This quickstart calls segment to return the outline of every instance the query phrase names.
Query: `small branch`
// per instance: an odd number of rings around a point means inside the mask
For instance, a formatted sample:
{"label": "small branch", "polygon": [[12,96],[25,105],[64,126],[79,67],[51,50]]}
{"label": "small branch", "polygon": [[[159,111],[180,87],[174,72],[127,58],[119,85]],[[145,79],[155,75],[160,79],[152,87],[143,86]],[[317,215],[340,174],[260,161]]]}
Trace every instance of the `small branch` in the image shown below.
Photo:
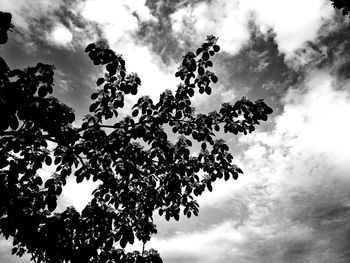
{"label": "small branch", "polygon": [[32,258],[34,262],[34,263],[38,263],[37,262],[34,256],[33,252],[31,252]]}

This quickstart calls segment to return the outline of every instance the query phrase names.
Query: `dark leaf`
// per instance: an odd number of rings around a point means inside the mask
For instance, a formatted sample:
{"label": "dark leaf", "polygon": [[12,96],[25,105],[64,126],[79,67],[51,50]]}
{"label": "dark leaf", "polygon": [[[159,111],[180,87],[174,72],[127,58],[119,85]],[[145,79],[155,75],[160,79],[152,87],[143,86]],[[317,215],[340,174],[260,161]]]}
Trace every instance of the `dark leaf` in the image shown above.
{"label": "dark leaf", "polygon": [[210,86],[208,86],[205,88],[205,92],[209,95],[210,95],[212,91]]}
{"label": "dark leaf", "polygon": [[212,61],[206,61],[205,66],[206,67],[213,67],[213,65]]}
{"label": "dark leaf", "polygon": [[93,43],[91,43],[86,47],[85,51],[86,53],[91,51],[97,46]]}
{"label": "dark leaf", "polygon": [[94,102],[96,103],[92,103],[89,108],[90,113],[91,112],[94,112],[97,108],[99,104],[100,103]]}
{"label": "dark leaf", "polygon": [[206,61],[209,59],[209,53],[208,52],[204,52],[202,56],[202,58],[205,62]]}
{"label": "dark leaf", "polygon": [[39,185],[39,186],[43,184],[42,178],[39,176],[37,176],[34,180],[35,184]]}
{"label": "dark leaf", "polygon": [[46,156],[45,159],[45,161],[46,165],[50,166],[52,163],[52,158],[50,156]]}
{"label": "dark leaf", "polygon": [[211,80],[213,83],[217,83],[218,79],[217,76],[213,75],[211,76]]}
{"label": "dark leaf", "polygon": [[273,111],[272,108],[271,108],[267,106],[266,105],[265,110],[266,114],[270,114],[274,112]]}
{"label": "dark leaf", "polygon": [[18,128],[19,124],[18,118],[14,115],[13,115],[10,120],[10,124],[9,122],[10,127],[12,130],[16,130]]}
{"label": "dark leaf", "polygon": [[105,82],[105,79],[103,78],[99,78],[96,82],[97,86],[99,86]]}
{"label": "dark leaf", "polygon": [[219,52],[220,48],[218,45],[213,45],[213,49],[215,52]]}
{"label": "dark leaf", "polygon": [[138,115],[139,111],[140,110],[137,109],[133,110],[132,115],[134,117],[136,117]]}
{"label": "dark leaf", "polygon": [[238,178],[238,173],[236,172],[232,172],[232,176],[234,180],[237,180]]}
{"label": "dark leaf", "polygon": [[202,76],[203,74],[204,76],[204,68],[203,67],[199,67],[198,70],[198,74]]}
{"label": "dark leaf", "polygon": [[94,93],[91,95],[91,99],[94,100],[99,96],[99,93]]}
{"label": "dark leaf", "polygon": [[43,85],[39,87],[38,92],[39,97],[43,97],[42,98],[46,96],[48,92],[47,87]]}
{"label": "dark leaf", "polygon": [[52,212],[56,209],[57,205],[56,198],[55,196],[49,195],[46,199],[46,200],[48,207],[49,211]]}

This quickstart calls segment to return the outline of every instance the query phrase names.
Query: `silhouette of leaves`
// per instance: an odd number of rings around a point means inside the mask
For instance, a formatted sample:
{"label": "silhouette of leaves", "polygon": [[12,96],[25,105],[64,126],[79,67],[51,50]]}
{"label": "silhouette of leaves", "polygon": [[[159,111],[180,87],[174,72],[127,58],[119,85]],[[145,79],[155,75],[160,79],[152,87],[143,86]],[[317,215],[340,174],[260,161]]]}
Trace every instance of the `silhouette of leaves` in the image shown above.
{"label": "silhouette of leaves", "polygon": [[[191,100],[195,93],[211,95],[212,91],[210,84],[219,81],[215,73],[209,70],[214,65],[210,59],[220,50],[215,36],[209,36],[197,51],[185,54],[176,75],[182,80],[176,91],[165,90],[156,104],[147,96],[141,97],[133,107],[131,115],[121,117],[117,111],[124,106],[125,97],[136,95],[141,82],[137,74],[127,72],[124,59],[102,42],[89,44],[85,50],[93,64],[105,67],[107,73],[96,81],[98,88],[91,96],[90,114],[86,115],[80,127],[71,126],[75,119],[74,110],[52,97],[54,66],[39,63],[34,67],[11,70],[3,65],[0,78],[0,233],[6,238],[13,237],[12,253],[21,256],[28,252],[36,262],[145,262],[162,263],[160,256],[155,250],[127,253],[123,249],[137,239],[145,244],[157,230],[152,218],[156,211],[167,220],[179,220],[181,212],[188,218],[199,213],[199,206],[195,198],[206,190],[213,191],[212,183],[218,179],[237,179],[242,170],[235,165],[228,145],[220,137],[220,130],[234,134],[252,132],[261,121],[266,121],[272,110],[261,99],[253,102],[244,97],[233,104],[223,103],[221,108],[208,114],[196,113]],[[86,180],[100,181],[100,185],[93,191],[91,202],[79,213],[72,206],[60,213],[56,212],[57,200],[66,184],[67,176],[75,176],[78,184]],[[49,179],[44,182],[38,173],[43,166],[55,164],[55,170]],[[175,142],[170,142],[165,127],[170,127],[172,132],[179,136]],[[201,144],[199,154],[192,154],[193,141]],[[0,28],[9,28],[8,14]],[[204,173],[204,177],[197,176],[200,171]],[[53,144],[53,149],[48,146],[48,141]]]}
{"label": "silhouette of leaves", "polygon": [[335,8],[340,9],[342,13],[345,16],[349,16],[350,18],[350,2],[347,0],[329,0],[332,2],[332,6]]}

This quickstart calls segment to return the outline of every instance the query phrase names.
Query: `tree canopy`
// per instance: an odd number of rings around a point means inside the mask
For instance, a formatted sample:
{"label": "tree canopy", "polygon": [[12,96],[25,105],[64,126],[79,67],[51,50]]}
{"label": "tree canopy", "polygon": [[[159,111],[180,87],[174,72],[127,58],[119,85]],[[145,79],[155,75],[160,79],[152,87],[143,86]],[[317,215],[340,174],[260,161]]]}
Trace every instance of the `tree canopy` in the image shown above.
{"label": "tree canopy", "polygon": [[[212,84],[219,80],[212,70],[213,64],[211,58],[220,50],[215,36],[208,36],[205,42],[194,52],[186,52],[175,76],[181,79],[175,93],[167,89],[161,94],[158,103],[146,96],[141,97],[133,107],[130,115],[125,116],[119,112],[124,106],[126,96],[135,96],[142,82],[136,73],[127,73],[125,60],[102,42],[88,44],[85,51],[95,65],[105,67],[106,73],[95,81],[98,87],[91,97],[90,113],[86,116],[79,127],[71,125],[75,119],[74,110],[53,96],[54,66],[41,63],[24,69],[9,69],[4,59],[0,62],[0,232],[6,238],[13,237],[13,254],[20,256],[29,252],[35,262],[162,262],[160,255],[154,249],[125,253],[124,248],[129,244],[133,244],[136,238],[145,244],[157,230],[152,218],[156,212],[167,220],[178,220],[181,214],[189,218],[199,213],[199,206],[195,198],[207,190],[213,191],[212,183],[218,179],[237,179],[242,170],[233,163],[233,157],[227,144],[219,137],[222,132],[234,134],[253,132],[259,123],[267,120],[272,111],[261,99],[253,102],[244,97],[233,104],[225,103],[216,111],[205,114],[196,112],[191,100],[195,93],[211,95]],[[63,212],[55,211],[58,199],[69,176],[74,176],[79,184],[90,179],[101,182],[93,192],[91,201],[80,213],[70,206]],[[0,12],[0,39],[3,45],[7,40],[7,32],[11,27],[11,14]],[[45,165],[55,167],[55,172],[45,182],[38,172]],[[193,144],[201,145],[199,154],[193,153]],[[178,136],[176,141],[169,141],[169,132]]]}
{"label": "tree canopy", "polygon": [[332,4],[333,7],[341,10],[343,15],[345,16],[349,16],[350,18],[350,1],[346,0],[329,0],[333,3]]}

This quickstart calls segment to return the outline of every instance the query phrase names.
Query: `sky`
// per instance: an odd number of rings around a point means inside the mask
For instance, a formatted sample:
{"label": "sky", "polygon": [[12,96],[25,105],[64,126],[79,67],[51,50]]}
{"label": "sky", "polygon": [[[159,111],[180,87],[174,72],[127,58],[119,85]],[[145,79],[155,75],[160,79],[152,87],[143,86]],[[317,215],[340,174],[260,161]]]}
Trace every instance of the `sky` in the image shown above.
{"label": "sky", "polygon": [[[168,222],[155,216],[158,232],[145,247],[157,249],[166,263],[229,263],[233,262],[248,263],[341,263],[350,262],[350,68],[350,18],[346,18],[332,8],[329,0],[181,0],[81,0],[1,0],[0,10],[12,13],[15,27],[6,46],[0,46],[0,56],[4,57],[10,68],[21,68],[41,62],[55,65],[55,96],[74,108],[77,116],[76,126],[88,111],[90,95],[96,88],[95,80],[103,73],[103,69],[93,66],[84,50],[88,43],[99,40],[106,40],[112,49],[124,57],[128,71],[138,73],[142,83],[139,94],[127,101],[125,114],[140,95],[148,95],[156,101],[165,89],[175,90],[179,81],[174,75],[184,53],[196,50],[209,34],[217,36],[221,51],[214,60],[214,69],[219,79],[211,95],[194,96],[194,103],[198,112],[208,112],[218,108],[224,102],[232,103],[244,96],[252,100],[262,98],[274,111],[271,117],[252,134],[239,136],[221,135],[229,144],[237,164],[245,173],[236,180],[215,182],[213,192],[204,194],[199,198],[200,212],[199,217]],[[90,182],[77,186],[71,177],[60,199],[60,208],[73,205],[80,211],[89,200],[91,191],[96,185]],[[10,255],[11,243],[0,238],[0,262],[29,262],[29,257],[18,258]],[[41,172],[43,176],[49,176],[54,167],[45,167]],[[142,249],[141,244],[136,244],[132,249]]]}

